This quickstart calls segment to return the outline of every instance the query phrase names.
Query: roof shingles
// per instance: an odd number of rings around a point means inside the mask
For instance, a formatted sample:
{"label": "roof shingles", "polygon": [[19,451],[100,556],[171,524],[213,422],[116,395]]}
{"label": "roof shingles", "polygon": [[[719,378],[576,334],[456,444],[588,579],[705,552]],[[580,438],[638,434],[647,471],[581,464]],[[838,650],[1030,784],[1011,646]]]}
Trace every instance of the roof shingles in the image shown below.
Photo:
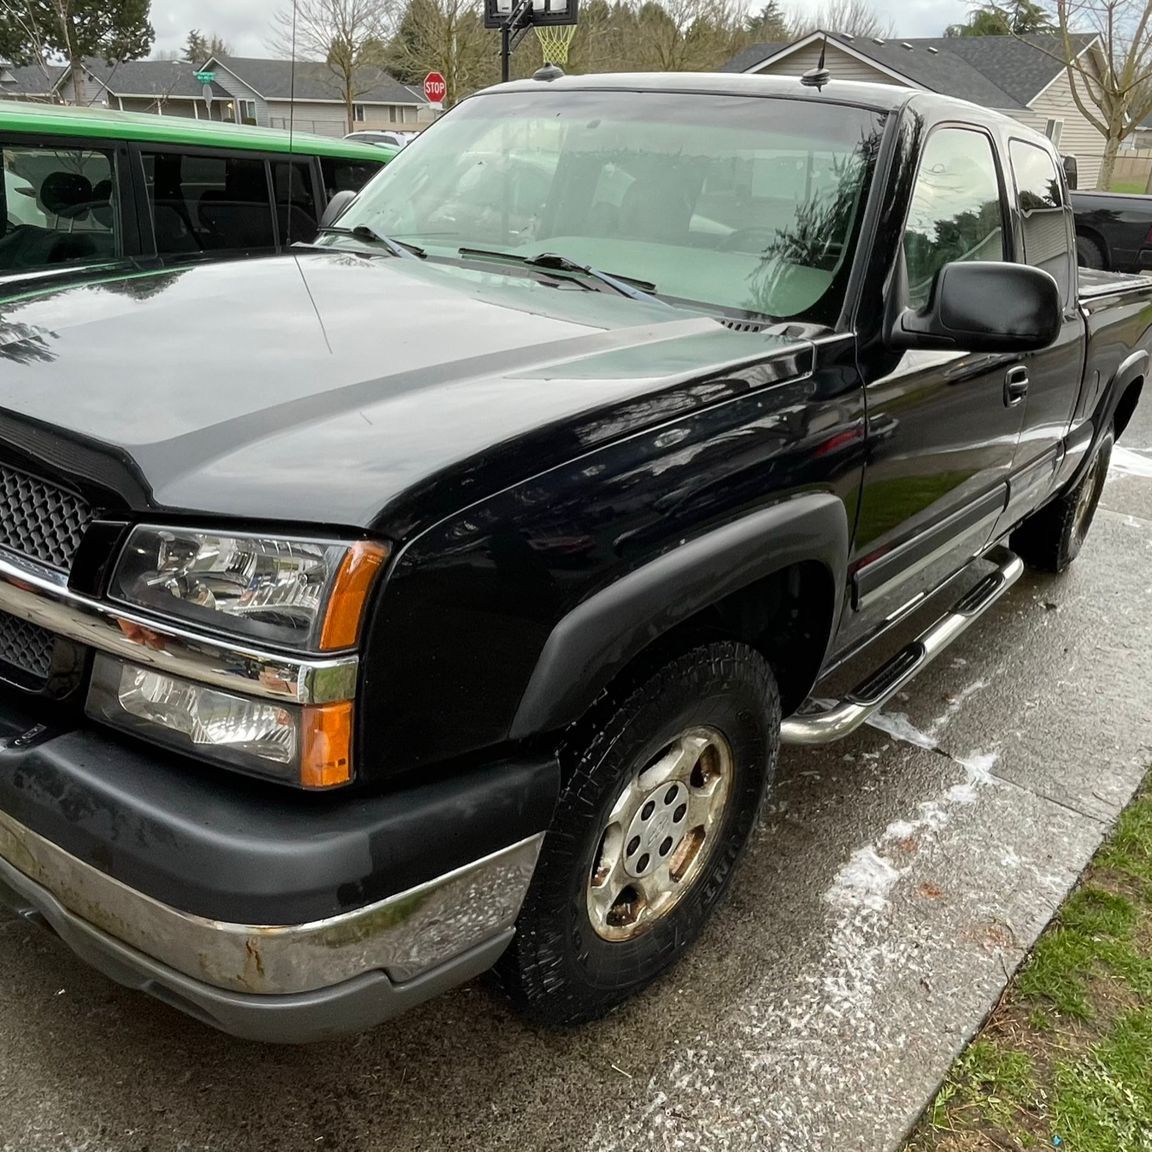
{"label": "roof shingles", "polygon": [[[881,44],[867,38],[848,39],[829,33],[830,43],[838,43],[907,78],[914,85],[1000,110],[1022,109],[1057,77],[1063,66],[1063,41],[1057,36],[1027,36],[951,37],[884,40]],[[750,47],[722,66],[721,71],[752,71],[789,45],[765,44]],[[1072,39],[1078,55],[1096,38],[1091,34],[1077,34]]]}
{"label": "roof shingles", "polygon": [[[289,100],[293,95],[297,101],[330,101],[343,99],[342,83],[336,74],[324,62],[300,61],[295,62],[293,87],[293,65],[290,60],[229,57],[217,57],[215,61],[266,99]],[[402,84],[380,68],[362,68],[358,75],[354,91],[356,101],[366,103],[421,104],[426,102],[422,94]]]}

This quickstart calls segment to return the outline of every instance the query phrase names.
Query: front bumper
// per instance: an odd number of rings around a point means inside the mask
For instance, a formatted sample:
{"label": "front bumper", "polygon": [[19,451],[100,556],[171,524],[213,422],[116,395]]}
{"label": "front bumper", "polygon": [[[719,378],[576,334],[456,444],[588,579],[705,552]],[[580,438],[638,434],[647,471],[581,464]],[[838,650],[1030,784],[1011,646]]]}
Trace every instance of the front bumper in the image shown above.
{"label": "front bumper", "polygon": [[139,988],[235,1035],[296,1043],[365,1028],[490,966],[507,944],[531,876],[558,787],[557,765],[550,760],[491,762],[458,775],[379,795],[310,796],[241,778],[86,727],[58,731],[32,725],[0,693],[0,900],[54,929],[79,955],[121,983]]}
{"label": "front bumper", "polygon": [[[0,855],[0,900],[25,919],[48,926],[86,963],[119,983],[145,993],[209,1025],[246,1040],[282,1043],[307,1043],[368,1029],[487,970],[499,957],[513,936],[512,924],[539,845],[539,837],[509,849],[502,859],[479,862],[466,881],[396,899],[327,923],[272,928],[202,922],[155,903],[150,920],[165,926],[166,941],[180,967],[160,960],[73,911],[62,901],[76,894],[58,895]],[[197,954],[181,950],[199,939],[225,968],[246,973],[265,992],[237,991],[183,971]],[[341,982],[292,993],[275,992],[276,977],[269,978],[265,958],[272,955],[298,979],[319,962],[327,979],[339,968],[358,972]],[[434,933],[441,947],[431,946],[423,932],[441,907],[456,926],[469,911],[474,919],[465,932],[448,939],[442,931]],[[496,906],[461,904],[462,894],[489,895],[491,880],[511,882],[500,888]],[[395,953],[397,973],[419,967],[410,979],[395,979],[393,969],[372,967],[371,953]],[[124,935],[139,935],[127,921],[118,926]],[[447,956],[427,966],[435,952],[447,952]],[[418,909],[414,915],[405,915],[407,901]],[[129,888],[122,895],[147,900]],[[299,942],[302,956],[292,954]]]}

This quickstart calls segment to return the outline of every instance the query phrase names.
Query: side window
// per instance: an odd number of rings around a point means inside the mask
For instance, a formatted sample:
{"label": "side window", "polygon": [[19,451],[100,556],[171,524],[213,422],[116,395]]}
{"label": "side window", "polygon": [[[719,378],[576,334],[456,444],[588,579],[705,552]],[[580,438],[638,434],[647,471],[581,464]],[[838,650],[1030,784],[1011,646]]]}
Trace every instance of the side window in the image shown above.
{"label": "side window", "polygon": [[51,148],[20,144],[16,146],[0,145],[0,167],[3,177],[0,204],[0,274],[114,258],[121,254],[120,218],[116,194],[115,161],[112,151]]}
{"label": "side window", "polygon": [[1046,150],[1023,141],[1013,140],[1009,146],[1010,161],[1013,172],[1018,206],[1021,216],[1025,261],[1048,272],[1057,280],[1063,301],[1068,302],[1072,281],[1072,251],[1067,211],[1061,179],[1054,160]]}
{"label": "side window", "polygon": [[348,190],[357,192],[382,166],[368,162],[347,160],[339,158],[323,157],[320,162],[327,196],[329,200],[336,192]]}
{"label": "side window", "polygon": [[313,189],[311,166],[307,161],[276,161],[271,165],[277,218],[281,243],[285,245],[291,242],[310,242],[316,238],[318,215]]}
{"label": "side window", "polygon": [[963,260],[982,261],[1004,260],[1004,227],[999,185],[991,142],[983,133],[964,129],[942,128],[930,135],[921,159],[904,238],[910,305],[918,308],[926,302],[937,274],[946,263]]}
{"label": "side window", "polygon": [[163,255],[270,249],[275,247],[273,216],[265,160],[247,157],[193,154],[155,150],[143,153],[145,175],[158,252]]}

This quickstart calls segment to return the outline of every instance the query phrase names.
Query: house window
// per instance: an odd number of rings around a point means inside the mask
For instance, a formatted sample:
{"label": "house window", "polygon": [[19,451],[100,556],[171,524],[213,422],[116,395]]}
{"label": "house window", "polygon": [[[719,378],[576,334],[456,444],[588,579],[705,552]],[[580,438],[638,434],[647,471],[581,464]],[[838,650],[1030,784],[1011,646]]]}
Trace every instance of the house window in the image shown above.
{"label": "house window", "polygon": [[366,120],[365,111],[365,106],[362,104],[354,104],[354,120],[358,122],[362,122]]}
{"label": "house window", "polygon": [[1045,134],[1052,143],[1054,148],[1059,148],[1063,125],[1063,119],[1048,118],[1046,122]]}
{"label": "house window", "polygon": [[389,117],[389,123],[397,123],[399,119],[397,115],[398,111],[397,107],[393,105],[388,107]]}
{"label": "house window", "polygon": [[256,108],[255,100],[241,99],[237,101],[238,106],[239,118],[241,123],[254,125],[257,123]]}

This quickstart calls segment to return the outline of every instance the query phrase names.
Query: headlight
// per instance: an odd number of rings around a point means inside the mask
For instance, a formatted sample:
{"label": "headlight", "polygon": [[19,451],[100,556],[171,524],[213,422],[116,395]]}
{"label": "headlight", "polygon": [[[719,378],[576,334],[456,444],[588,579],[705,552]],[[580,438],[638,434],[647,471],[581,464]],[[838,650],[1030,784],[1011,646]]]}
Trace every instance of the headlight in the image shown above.
{"label": "headlight", "polygon": [[96,654],[87,706],[89,716],[141,737],[209,761],[309,788],[329,788],[351,780],[351,703],[305,707],[240,696],[136,664],[126,663],[104,654]]}
{"label": "headlight", "polygon": [[351,544],[299,539],[286,539],[234,533],[226,534],[144,525],[133,529],[115,568],[109,587],[110,598],[210,629],[235,633],[248,639],[287,647],[329,650],[355,645],[370,584],[388,556],[385,546],[363,541]]}

